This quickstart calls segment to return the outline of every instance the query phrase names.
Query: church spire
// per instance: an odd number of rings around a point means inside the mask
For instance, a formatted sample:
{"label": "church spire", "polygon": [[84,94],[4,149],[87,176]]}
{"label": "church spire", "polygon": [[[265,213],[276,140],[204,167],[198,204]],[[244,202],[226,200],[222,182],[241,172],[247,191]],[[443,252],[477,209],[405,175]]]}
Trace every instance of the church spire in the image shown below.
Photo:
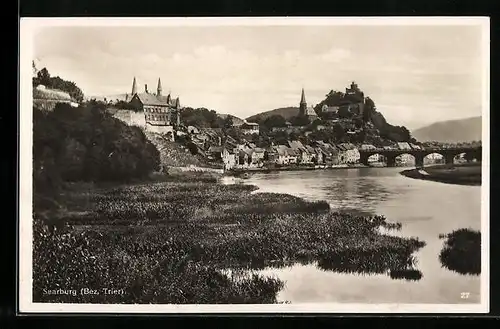
{"label": "church spire", "polygon": [[137,85],[135,76],[134,76],[132,89],[132,93],[131,93],[133,97],[137,92]]}
{"label": "church spire", "polygon": [[305,116],[307,111],[307,104],[306,102],[304,88],[302,88],[301,98],[299,106],[299,116]]}
{"label": "church spire", "polygon": [[306,104],[306,102],[304,88],[302,88],[302,90],[300,104]]}
{"label": "church spire", "polygon": [[157,95],[160,96],[162,95],[162,90],[161,81],[159,77],[158,82],[157,91]]}

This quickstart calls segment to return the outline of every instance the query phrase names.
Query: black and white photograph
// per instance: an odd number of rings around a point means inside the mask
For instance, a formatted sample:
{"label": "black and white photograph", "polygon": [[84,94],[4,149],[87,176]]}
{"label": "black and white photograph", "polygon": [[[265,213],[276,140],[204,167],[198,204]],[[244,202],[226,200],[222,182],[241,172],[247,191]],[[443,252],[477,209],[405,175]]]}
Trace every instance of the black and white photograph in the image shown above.
{"label": "black and white photograph", "polygon": [[21,312],[221,313],[488,313],[489,304],[489,19],[484,17],[286,17],[218,18],[22,18],[20,25],[19,190],[19,299]]}

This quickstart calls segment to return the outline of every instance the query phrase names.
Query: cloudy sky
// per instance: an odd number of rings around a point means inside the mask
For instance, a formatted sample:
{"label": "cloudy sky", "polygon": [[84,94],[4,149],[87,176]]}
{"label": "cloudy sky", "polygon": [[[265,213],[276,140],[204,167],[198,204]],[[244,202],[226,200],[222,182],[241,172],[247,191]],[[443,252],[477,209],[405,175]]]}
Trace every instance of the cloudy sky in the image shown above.
{"label": "cloudy sky", "polygon": [[390,123],[414,128],[437,121],[481,115],[481,94],[482,68],[481,28],[477,26],[336,26],[298,26],[124,27],[45,27],[36,34],[34,48],[39,68],[46,66],[50,73],[75,82],[88,95],[106,95],[130,92],[134,75],[141,91],[147,83],[149,91],[156,90],[157,79],[161,77],[164,93],[170,92],[180,98],[182,105],[208,108],[242,117],[280,107],[299,105],[301,87],[305,88],[307,102],[312,105],[321,101],[329,90],[343,90],[354,79],[366,95],[371,97]]}

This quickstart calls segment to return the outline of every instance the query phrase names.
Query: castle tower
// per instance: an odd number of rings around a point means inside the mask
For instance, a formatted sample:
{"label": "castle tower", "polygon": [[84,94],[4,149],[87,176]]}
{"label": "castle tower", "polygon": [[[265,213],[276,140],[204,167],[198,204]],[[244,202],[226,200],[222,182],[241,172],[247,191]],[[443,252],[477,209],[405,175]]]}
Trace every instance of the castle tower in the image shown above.
{"label": "castle tower", "polygon": [[133,97],[137,92],[137,86],[136,79],[134,76],[132,89],[131,96]]}
{"label": "castle tower", "polygon": [[158,81],[157,92],[157,96],[162,96],[162,90],[161,81],[159,77]]}
{"label": "castle tower", "polygon": [[304,88],[302,88],[301,101],[300,99],[299,110],[299,116],[305,116],[307,112],[307,101],[306,103]]}

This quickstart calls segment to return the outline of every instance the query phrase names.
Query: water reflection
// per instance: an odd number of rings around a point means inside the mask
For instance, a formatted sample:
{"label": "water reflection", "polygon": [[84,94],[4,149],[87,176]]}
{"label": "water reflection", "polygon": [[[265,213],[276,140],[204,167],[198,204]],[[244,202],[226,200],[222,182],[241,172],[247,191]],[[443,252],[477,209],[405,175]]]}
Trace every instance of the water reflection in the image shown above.
{"label": "water reflection", "polygon": [[[443,243],[438,234],[465,227],[480,229],[481,219],[481,195],[479,186],[465,186],[449,185],[420,180],[413,180],[399,175],[400,168],[364,168],[362,169],[332,170],[301,172],[283,172],[254,175],[244,183],[257,185],[262,192],[274,192],[291,194],[311,200],[327,200],[334,210],[345,211],[359,215],[382,215],[387,217],[388,221],[402,223],[402,229],[389,234],[405,237],[417,237],[426,242],[426,246],[413,255],[413,260],[418,259],[418,264],[406,267],[388,266],[366,271],[348,271],[344,268],[353,268],[357,261],[347,260],[340,264],[338,259],[331,257],[334,262],[328,262],[324,259],[307,265],[289,265],[280,269],[269,267],[261,271],[264,274],[275,275],[286,282],[286,286],[280,293],[279,299],[288,300],[294,303],[305,302],[365,302],[428,303],[476,303],[480,301],[480,280],[478,276],[462,275],[442,266],[439,257]],[[469,291],[469,297],[466,301],[459,297],[462,291]],[[401,259],[401,263],[405,263],[406,259]]]}
{"label": "water reflection", "polygon": [[463,275],[479,275],[481,272],[481,232],[464,228],[439,237],[445,239],[444,245],[439,255],[439,259],[443,267]]}

